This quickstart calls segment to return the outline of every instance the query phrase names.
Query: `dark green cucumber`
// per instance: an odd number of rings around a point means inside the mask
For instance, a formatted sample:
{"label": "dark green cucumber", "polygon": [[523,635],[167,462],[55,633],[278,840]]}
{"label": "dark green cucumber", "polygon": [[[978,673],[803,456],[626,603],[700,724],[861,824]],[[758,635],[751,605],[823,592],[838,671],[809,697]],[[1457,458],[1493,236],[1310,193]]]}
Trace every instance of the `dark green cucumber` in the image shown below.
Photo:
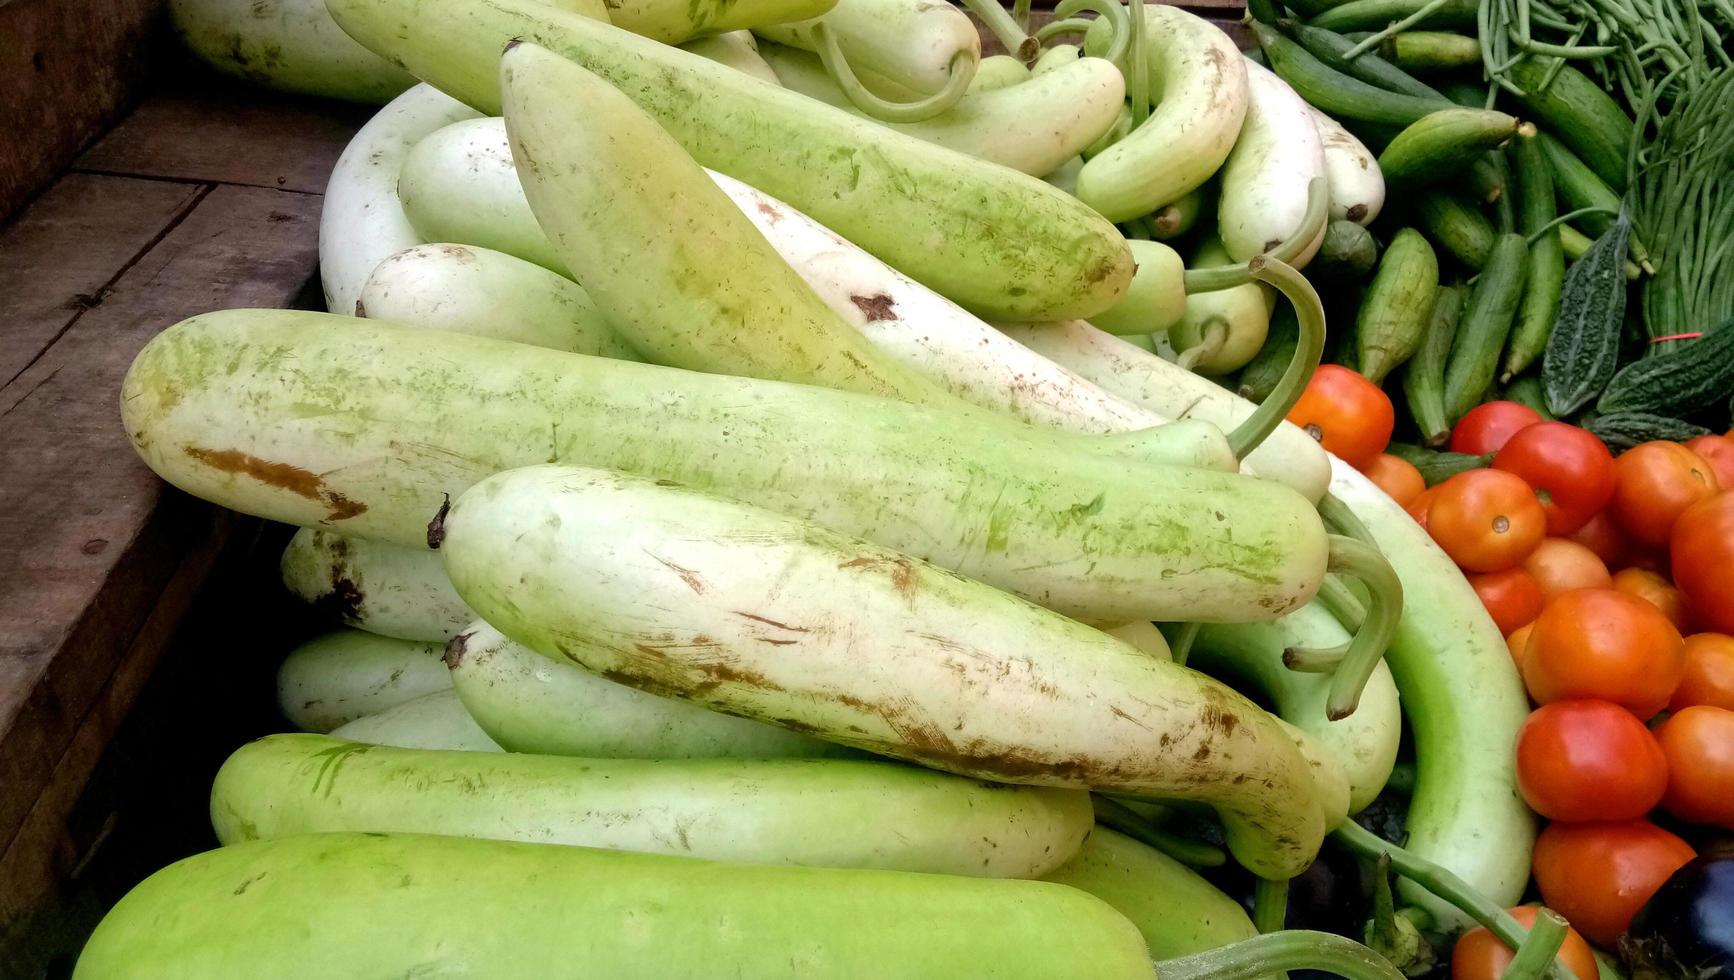
{"label": "dark green cucumber", "polygon": [[1498,146],[1520,130],[1517,118],[1498,111],[1452,107],[1437,110],[1408,126],[1379,154],[1378,162],[1387,184],[1387,193],[1399,193],[1437,182],[1464,170],[1485,152]]}
{"label": "dark green cucumber", "polygon": [[1487,104],[1487,87],[1473,83],[1453,80],[1442,83],[1438,88],[1448,100],[1457,105],[1474,108],[1484,108]]}
{"label": "dark green cucumber", "polygon": [[1387,447],[1386,452],[1410,463],[1420,472],[1427,486],[1434,486],[1457,474],[1491,465],[1492,455],[1475,455],[1435,450],[1400,442],[1390,442]]}
{"label": "dark green cucumber", "polygon": [[1378,56],[1369,52],[1351,60],[1343,56],[1355,46],[1355,42],[1334,31],[1299,23],[1284,24],[1285,31],[1303,48],[1328,67],[1390,92],[1444,102],[1446,97],[1440,92]]}
{"label": "dark green cucumber", "polygon": [[1274,71],[1308,103],[1335,118],[1407,126],[1441,108],[1443,100],[1388,91],[1331,68],[1295,41],[1266,25],[1254,22],[1252,28]]}
{"label": "dark green cucumber", "polygon": [[1411,358],[1425,336],[1439,284],[1439,266],[1433,249],[1418,231],[1403,227],[1393,237],[1363,298],[1355,322],[1359,372],[1375,384],[1381,384],[1388,373]]}
{"label": "dark green cucumber", "polygon": [[1588,422],[1586,427],[1604,441],[1610,450],[1618,453],[1643,443],[1657,440],[1680,442],[1712,433],[1708,428],[1674,418],[1642,412],[1631,411],[1597,415]]}
{"label": "dark green cucumber", "polygon": [[1626,307],[1627,285],[1624,269],[1629,222],[1623,215],[1567,270],[1555,325],[1544,352],[1542,379],[1548,405],[1555,416],[1566,417],[1598,396],[1615,374]]}
{"label": "dark green cucumber", "polygon": [[[1541,131],[1538,135],[1541,150],[1552,171],[1554,187],[1563,212],[1597,207],[1603,211],[1583,214],[1574,220],[1593,236],[1599,236],[1612,227],[1622,203],[1620,195],[1615,192],[1563,143],[1549,133]],[[1641,263],[1649,260],[1648,250],[1635,233],[1629,237],[1628,251],[1634,261]]]}
{"label": "dark green cucumber", "polygon": [[1677,348],[1666,353],[1652,354],[1628,365],[1616,373],[1597,401],[1597,411],[1608,413],[1641,412],[1667,416],[1683,416],[1719,403],[1734,389],[1734,321],[1729,321],[1705,331],[1701,337],[1680,342]]}
{"label": "dark green cucumber", "polygon": [[1448,438],[1452,424],[1445,411],[1443,375],[1465,303],[1466,289],[1456,286],[1444,286],[1438,290],[1421,345],[1406,366],[1402,386],[1411,416],[1428,445],[1440,445]]}
{"label": "dark green cucumber", "polygon": [[1476,38],[1450,32],[1417,30],[1400,32],[1385,39],[1380,46],[1380,52],[1386,61],[1407,72],[1424,74],[1450,71],[1469,66],[1479,66],[1483,60],[1480,45]]}
{"label": "dark green cucumber", "polygon": [[1258,353],[1243,369],[1238,377],[1237,390],[1239,395],[1255,403],[1262,403],[1274,390],[1293,359],[1298,343],[1298,324],[1293,306],[1287,303],[1278,303],[1272,315],[1265,342]]}
{"label": "dark green cucumber", "polygon": [[[1393,22],[1412,16],[1428,5],[1428,0],[1351,0],[1314,16],[1307,22],[1311,25],[1344,33],[1360,30],[1379,30]],[[1455,29],[1475,27],[1479,0],[1447,0],[1444,4],[1412,25],[1415,29]]]}
{"label": "dark green cucumber", "polygon": [[1559,137],[1598,177],[1617,193],[1626,189],[1628,152],[1634,135],[1634,122],[1601,84],[1569,65],[1562,67],[1544,90],[1541,85],[1553,65],[1553,59],[1524,58],[1509,70],[1507,78],[1527,93],[1517,99],[1549,132]]}
{"label": "dark green cucumber", "polygon": [[1315,281],[1342,283],[1359,282],[1365,280],[1379,262],[1378,243],[1365,227],[1353,221],[1338,219],[1328,224],[1319,250],[1307,267],[1307,276]]}
{"label": "dark green cucumber", "polygon": [[1505,170],[1496,161],[1497,153],[1485,153],[1473,160],[1463,172],[1458,182],[1462,190],[1474,199],[1484,204],[1491,204],[1506,201],[1508,180]]}
{"label": "dark green cucumber", "polygon": [[1504,358],[1501,380],[1506,381],[1521,373],[1538,359],[1545,348],[1557,315],[1565,271],[1564,251],[1558,234],[1544,230],[1557,216],[1552,173],[1535,136],[1518,136],[1514,146],[1520,215],[1520,229],[1526,237],[1534,237],[1527,254],[1528,272],[1524,293]]}
{"label": "dark green cucumber", "polygon": [[1492,248],[1495,236],[1492,225],[1480,211],[1448,191],[1436,189],[1422,192],[1416,199],[1415,215],[1423,230],[1433,242],[1448,252],[1466,267],[1478,271],[1483,267]]}
{"label": "dark green cucumber", "polygon": [[1503,399],[1525,405],[1535,411],[1546,421],[1556,420],[1552,413],[1548,408],[1540,377],[1534,374],[1517,377],[1504,385],[1502,392]]}
{"label": "dark green cucumber", "polygon": [[1447,417],[1454,422],[1480,403],[1492,383],[1497,370],[1499,355],[1512,328],[1514,316],[1520,303],[1527,274],[1527,249],[1523,235],[1512,233],[1498,236],[1488,260],[1472,289],[1447,362],[1444,381],[1444,400]]}

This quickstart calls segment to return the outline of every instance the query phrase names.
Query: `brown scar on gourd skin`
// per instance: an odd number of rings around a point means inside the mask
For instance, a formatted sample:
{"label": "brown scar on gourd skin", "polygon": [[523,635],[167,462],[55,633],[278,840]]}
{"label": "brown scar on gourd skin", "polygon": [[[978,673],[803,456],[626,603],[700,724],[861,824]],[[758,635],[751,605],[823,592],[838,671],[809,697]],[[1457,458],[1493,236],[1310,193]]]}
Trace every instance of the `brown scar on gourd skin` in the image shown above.
{"label": "brown scar on gourd skin", "polygon": [[271,486],[275,486],[310,500],[322,502],[332,508],[326,519],[332,521],[348,519],[366,512],[367,506],[327,487],[318,474],[292,464],[273,462],[236,450],[216,450],[187,446],[184,451],[187,456],[220,471],[245,475]]}

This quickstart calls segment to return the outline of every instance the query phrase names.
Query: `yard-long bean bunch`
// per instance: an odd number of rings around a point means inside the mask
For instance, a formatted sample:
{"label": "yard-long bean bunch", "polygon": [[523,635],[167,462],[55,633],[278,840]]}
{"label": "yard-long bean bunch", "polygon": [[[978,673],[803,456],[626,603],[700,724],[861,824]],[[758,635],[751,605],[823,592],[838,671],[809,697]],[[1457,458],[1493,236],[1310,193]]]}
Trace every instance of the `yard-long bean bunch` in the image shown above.
{"label": "yard-long bean bunch", "polygon": [[1519,90],[1507,73],[1523,58],[1548,58],[1558,65],[1562,59],[1588,62],[1583,68],[1621,96],[1632,110],[1650,103],[1670,104],[1676,95],[1714,69],[1734,64],[1728,46],[1734,39],[1734,0],[1481,0],[1478,27],[1488,76],[1505,88]]}

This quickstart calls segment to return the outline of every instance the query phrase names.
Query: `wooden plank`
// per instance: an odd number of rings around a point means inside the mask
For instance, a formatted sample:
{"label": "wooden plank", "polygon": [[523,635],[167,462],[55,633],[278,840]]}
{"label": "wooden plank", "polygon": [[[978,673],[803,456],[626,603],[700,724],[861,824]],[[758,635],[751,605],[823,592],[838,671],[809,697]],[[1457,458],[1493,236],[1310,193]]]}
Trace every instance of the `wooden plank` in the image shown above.
{"label": "wooden plank", "polygon": [[0,847],[9,844],[88,711],[189,547],[187,524],[213,520],[208,510],[188,518],[163,502],[176,495],[137,460],[119,424],[113,395],[135,352],[159,330],[194,313],[227,307],[284,306],[296,297],[315,269],[319,196],[225,185],[214,190],[114,283],[106,302],[80,317],[43,356],[0,392],[0,566],[9,570],[0,590],[0,672],[14,681],[0,690]]}
{"label": "wooden plank", "polygon": [[41,355],[66,328],[89,308],[99,305],[115,277],[191,207],[203,189],[196,185],[92,176],[68,176],[25,208],[10,225],[0,229],[0,324],[0,388],[13,379]]}
{"label": "wooden plank", "polygon": [[335,161],[355,131],[377,110],[373,107],[274,93],[204,74],[154,93],[75,163],[75,169],[107,173],[207,181],[322,194]]}
{"label": "wooden plank", "polygon": [[0,6],[0,120],[7,121],[0,142],[0,219],[4,219],[56,176],[92,138],[110,125],[134,102],[152,60],[161,18],[162,0],[17,0]]}

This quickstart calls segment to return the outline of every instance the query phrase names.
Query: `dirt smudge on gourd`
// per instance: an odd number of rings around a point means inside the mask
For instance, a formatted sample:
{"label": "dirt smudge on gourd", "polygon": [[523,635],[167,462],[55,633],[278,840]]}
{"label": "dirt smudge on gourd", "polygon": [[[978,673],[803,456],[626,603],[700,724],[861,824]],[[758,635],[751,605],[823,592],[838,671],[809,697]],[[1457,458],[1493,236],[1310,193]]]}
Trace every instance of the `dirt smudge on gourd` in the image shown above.
{"label": "dirt smudge on gourd", "polygon": [[189,446],[184,449],[186,455],[201,463],[221,471],[248,476],[263,483],[280,488],[307,499],[326,504],[331,509],[326,520],[337,521],[355,517],[367,511],[367,506],[327,487],[319,474],[291,464],[268,461],[238,450],[215,450]]}
{"label": "dirt smudge on gourd", "polygon": [[752,613],[736,610],[734,615],[753,621],[791,632],[806,633],[811,631],[806,627],[795,626]]}
{"label": "dirt smudge on gourd", "polygon": [[650,554],[652,558],[674,573],[696,594],[701,595],[705,593],[709,584],[696,572],[655,554]]}
{"label": "dirt smudge on gourd", "polygon": [[917,589],[917,571],[912,561],[906,557],[885,558],[866,556],[841,563],[836,567],[844,569],[880,570],[890,566],[888,573],[894,590],[907,599],[912,599]]}
{"label": "dirt smudge on gourd", "polygon": [[894,299],[884,292],[869,296],[851,295],[850,300],[861,312],[868,323],[895,320],[897,316]]}

